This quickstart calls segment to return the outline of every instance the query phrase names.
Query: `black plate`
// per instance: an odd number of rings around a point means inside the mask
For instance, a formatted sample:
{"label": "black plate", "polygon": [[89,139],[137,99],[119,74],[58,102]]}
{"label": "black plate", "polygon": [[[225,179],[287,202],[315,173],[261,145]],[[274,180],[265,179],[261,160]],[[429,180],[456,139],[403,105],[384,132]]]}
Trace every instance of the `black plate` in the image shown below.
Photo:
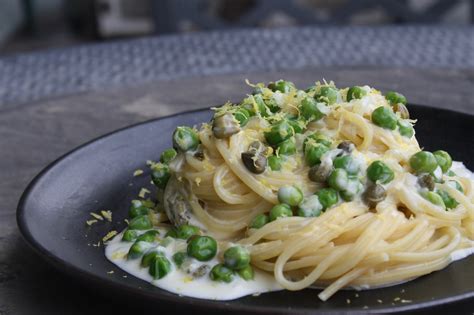
{"label": "black plate", "polygon": [[[18,207],[17,218],[20,229],[28,243],[49,261],[62,270],[85,281],[95,290],[148,300],[150,304],[172,303],[204,309],[280,313],[297,313],[342,311],[385,312],[431,308],[442,303],[452,303],[474,298],[474,256],[454,263],[445,269],[404,284],[387,288],[361,292],[341,291],[324,303],[317,299],[317,290],[305,290],[297,292],[277,292],[225,302],[211,301],[182,297],[166,292],[132,276],[124,277],[125,273],[118,269],[105,258],[102,245],[96,248],[95,244],[111,229],[123,230],[130,200],[136,198],[141,186],[150,187],[147,173],[139,177],[132,177],[133,171],[139,168],[146,170],[145,161],[151,159],[156,160],[160,152],[171,145],[171,135],[177,125],[191,125],[210,120],[209,110],[199,110],[150,121],[123,129],[102,137],[78,148],[55,161],[35,178],[22,196]],[[470,169],[474,169],[474,147],[473,143],[474,127],[474,116],[410,104],[412,116],[420,119],[416,127],[418,140],[427,150],[444,149],[451,153],[454,159],[464,161]],[[113,210],[113,223],[103,222],[87,227],[84,222],[91,218],[89,212],[97,212],[103,209]],[[113,274],[106,273],[113,270]]]}

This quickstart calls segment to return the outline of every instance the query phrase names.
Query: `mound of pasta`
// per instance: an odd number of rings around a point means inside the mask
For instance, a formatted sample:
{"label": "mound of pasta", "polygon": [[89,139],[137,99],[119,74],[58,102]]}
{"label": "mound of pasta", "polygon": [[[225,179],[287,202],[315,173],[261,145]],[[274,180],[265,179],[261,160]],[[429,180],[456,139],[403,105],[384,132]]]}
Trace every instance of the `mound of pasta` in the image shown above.
{"label": "mound of pasta", "polygon": [[459,162],[454,162],[445,150],[425,151],[418,144],[405,96],[395,92],[382,93],[368,86],[337,88],[334,83],[319,82],[305,90],[297,89],[293,83],[280,80],[267,85],[260,83],[252,86],[254,91],[237,104],[229,102],[215,109],[211,122],[198,126],[178,126],[173,135],[173,147],[163,152],[159,162],[150,162],[152,180],[158,188],[157,200],[133,200],[129,227],[108,246],[108,257],[123,268],[134,265],[136,275],[173,292],[203,298],[230,299],[248,294],[282,289],[299,290],[314,286],[323,288],[318,297],[325,301],[338,290],[347,286],[360,289],[398,284],[443,268],[453,261],[474,252],[474,209],[473,174]]}

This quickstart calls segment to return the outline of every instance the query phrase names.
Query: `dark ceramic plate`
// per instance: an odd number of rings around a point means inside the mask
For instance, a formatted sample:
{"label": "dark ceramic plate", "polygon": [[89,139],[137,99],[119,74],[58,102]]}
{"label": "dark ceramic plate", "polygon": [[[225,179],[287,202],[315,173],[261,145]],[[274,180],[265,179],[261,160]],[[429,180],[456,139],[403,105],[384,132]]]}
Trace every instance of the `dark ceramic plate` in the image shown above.
{"label": "dark ceramic plate", "polygon": [[[123,129],[102,137],[78,148],[54,162],[36,177],[23,195],[18,207],[17,218],[20,229],[28,243],[55,266],[87,283],[91,288],[136,299],[147,300],[149,304],[162,305],[168,303],[203,310],[207,309],[246,312],[291,313],[358,312],[386,312],[431,309],[439,304],[469,302],[474,301],[474,256],[454,263],[445,269],[404,284],[386,288],[359,292],[342,290],[325,303],[318,300],[316,290],[305,290],[297,292],[277,292],[225,302],[211,301],[182,297],[166,292],[132,276],[124,277],[125,273],[118,269],[105,258],[102,246],[95,246],[107,232],[113,229],[120,231],[126,226],[123,221],[126,217],[130,200],[135,198],[142,186],[149,187],[149,176],[132,177],[133,171],[139,168],[146,170],[145,160],[156,159],[160,152],[171,145],[171,135],[177,125],[191,125],[210,120],[210,113],[207,109],[175,115],[147,122]],[[419,119],[416,127],[418,140],[429,150],[441,148],[450,152],[455,160],[463,160],[470,169],[474,169],[474,147],[473,143],[474,127],[474,116],[426,107],[411,105],[410,109],[413,117]],[[87,227],[84,222],[91,218],[89,212],[107,209],[113,210],[113,223],[103,222]]]}

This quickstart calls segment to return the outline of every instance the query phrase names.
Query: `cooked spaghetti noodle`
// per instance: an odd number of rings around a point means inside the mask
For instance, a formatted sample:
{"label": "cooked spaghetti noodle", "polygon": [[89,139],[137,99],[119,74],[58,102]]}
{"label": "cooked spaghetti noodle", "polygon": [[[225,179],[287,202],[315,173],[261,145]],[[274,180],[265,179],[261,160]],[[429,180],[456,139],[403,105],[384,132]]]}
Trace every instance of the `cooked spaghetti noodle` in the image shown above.
{"label": "cooked spaghetti noodle", "polygon": [[474,198],[473,177],[456,161],[452,167],[450,155],[443,151],[430,152],[422,150],[416,140],[404,97],[397,93],[382,94],[369,86],[338,89],[331,83],[318,83],[307,91],[298,90],[290,82],[278,81],[266,87],[262,83],[255,86],[256,94],[247,96],[240,104],[228,103],[216,109],[213,120],[191,131],[197,136],[198,144],[191,148],[188,140],[175,132],[174,139],[178,154],[169,163],[169,176],[162,196],[168,219],[177,226],[185,224],[200,227],[201,233],[217,238],[220,252],[238,246],[250,252],[250,266],[273,275],[278,285],[287,290],[300,290],[313,286],[324,287],[318,298],[326,300],[343,287],[369,288],[401,283],[446,267],[452,260],[453,252],[474,247]]}

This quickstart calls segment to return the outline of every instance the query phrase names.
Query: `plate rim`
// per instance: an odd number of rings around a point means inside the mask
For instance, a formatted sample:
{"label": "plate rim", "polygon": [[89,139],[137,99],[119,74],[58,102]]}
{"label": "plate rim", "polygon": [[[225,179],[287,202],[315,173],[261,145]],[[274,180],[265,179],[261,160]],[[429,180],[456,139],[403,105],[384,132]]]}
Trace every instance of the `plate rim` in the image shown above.
{"label": "plate rim", "polygon": [[[353,310],[333,309],[319,309],[309,310],[293,308],[290,310],[272,306],[263,306],[233,305],[229,307],[225,301],[218,303],[212,300],[200,299],[174,294],[168,296],[145,290],[138,291],[132,287],[115,283],[111,279],[103,278],[77,266],[70,262],[52,253],[37,240],[33,236],[27,226],[26,207],[30,196],[37,184],[50,170],[70,156],[92,144],[97,143],[115,135],[136,127],[154,123],[186,114],[190,114],[198,112],[211,111],[210,106],[179,112],[164,116],[149,119],[119,128],[87,141],[61,155],[48,164],[28,183],[19,200],[16,210],[16,220],[17,226],[23,239],[33,251],[54,267],[66,275],[78,280],[82,283],[91,282],[110,289],[117,292],[130,294],[138,298],[155,298],[170,303],[176,302],[189,307],[218,311],[224,311],[270,314],[286,314],[290,312],[294,314],[309,314],[344,312],[350,313],[357,312],[375,313],[402,312],[413,310],[425,310],[443,305],[474,299],[474,290],[454,296],[413,304],[399,305],[381,308],[375,307],[367,309],[358,308]],[[453,113],[468,116],[474,119],[474,115],[469,113],[413,103],[409,103],[409,107],[413,106],[419,108]]]}

